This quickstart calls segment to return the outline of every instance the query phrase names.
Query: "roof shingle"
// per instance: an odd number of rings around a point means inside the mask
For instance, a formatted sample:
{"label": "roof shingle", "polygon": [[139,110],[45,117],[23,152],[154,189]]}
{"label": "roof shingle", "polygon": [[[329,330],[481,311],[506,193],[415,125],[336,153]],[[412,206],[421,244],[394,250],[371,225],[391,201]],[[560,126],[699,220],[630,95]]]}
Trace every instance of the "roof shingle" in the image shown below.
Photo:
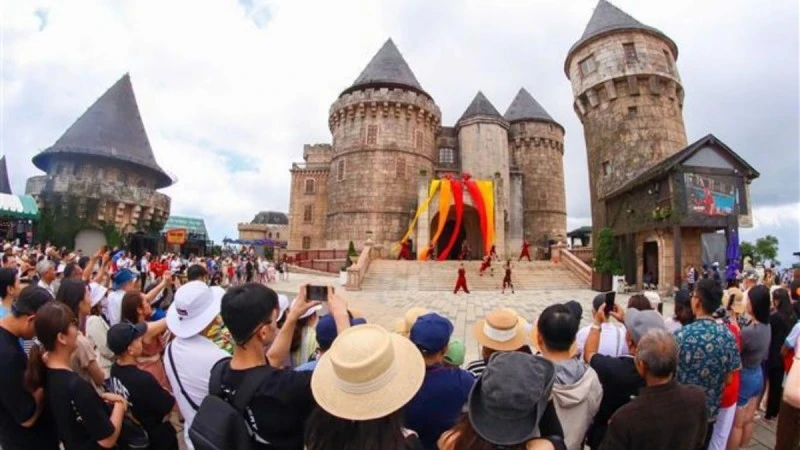
{"label": "roof shingle", "polygon": [[554,120],[540,104],[532,96],[525,88],[521,88],[504,115],[505,120],[512,122],[524,120],[537,120],[550,122],[558,124]]}
{"label": "roof shingle", "polygon": [[371,60],[354,82],[345,92],[350,92],[360,87],[364,87],[372,85],[399,85],[413,88],[413,89],[424,92],[418,81],[400,52],[390,37],[384,44]]}
{"label": "roof shingle", "polygon": [[481,91],[478,91],[476,95],[468,107],[457,122],[459,122],[478,115],[496,117],[501,119],[503,118],[497,110],[485,96]]}

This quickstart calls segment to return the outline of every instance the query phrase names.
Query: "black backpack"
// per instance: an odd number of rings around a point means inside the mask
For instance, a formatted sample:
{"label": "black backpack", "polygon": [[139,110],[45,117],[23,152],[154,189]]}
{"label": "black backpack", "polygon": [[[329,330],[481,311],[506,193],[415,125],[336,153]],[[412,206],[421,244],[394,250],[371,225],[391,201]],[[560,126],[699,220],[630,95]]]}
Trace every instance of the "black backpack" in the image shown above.
{"label": "black backpack", "polygon": [[265,444],[269,443],[253,432],[246,419],[245,409],[260,385],[267,367],[260,368],[247,373],[230,401],[225,401],[221,380],[222,372],[229,367],[231,358],[226,358],[217,362],[212,368],[209,383],[209,395],[204,398],[196,414],[189,430],[189,436],[195,450],[248,450],[253,448],[256,441]]}

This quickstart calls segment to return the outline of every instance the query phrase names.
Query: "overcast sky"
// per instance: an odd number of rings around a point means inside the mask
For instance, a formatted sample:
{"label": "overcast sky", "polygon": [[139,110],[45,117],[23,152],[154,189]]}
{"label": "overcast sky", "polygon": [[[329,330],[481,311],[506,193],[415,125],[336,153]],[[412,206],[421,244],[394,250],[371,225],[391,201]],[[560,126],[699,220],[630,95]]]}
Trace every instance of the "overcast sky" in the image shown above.
{"label": "overcast sky", "polygon": [[[562,71],[567,50],[579,38],[596,5],[596,0],[403,0],[169,1],[7,0],[0,3],[2,77],[0,153],[7,154],[12,187],[21,194],[27,178],[40,172],[30,162],[34,154],[53,144],[73,121],[125,72],[129,72],[155,155],[160,165],[180,180],[164,192],[172,197],[172,214],[205,217],[213,240],[237,236],[236,223],[250,221],[259,210],[287,211],[291,161],[301,161],[303,143],[329,142],[328,109],[341,91],[349,86],[388,37],[392,37],[422,85],[442,109],[444,125],[452,125],[480,88],[502,113],[522,85],[565,127],[565,162],[569,229],[589,223],[588,184],[583,129],[573,110],[570,84]],[[678,66],[686,93],[684,115],[689,142],[713,132],[762,173],[752,186],[756,227],[742,232],[744,240],[771,233],[779,237],[782,262],[792,263],[791,252],[800,251],[800,167],[798,67],[798,0],[673,0],[669,2],[617,0],[613,3],[640,21],[666,32],[679,46]]]}

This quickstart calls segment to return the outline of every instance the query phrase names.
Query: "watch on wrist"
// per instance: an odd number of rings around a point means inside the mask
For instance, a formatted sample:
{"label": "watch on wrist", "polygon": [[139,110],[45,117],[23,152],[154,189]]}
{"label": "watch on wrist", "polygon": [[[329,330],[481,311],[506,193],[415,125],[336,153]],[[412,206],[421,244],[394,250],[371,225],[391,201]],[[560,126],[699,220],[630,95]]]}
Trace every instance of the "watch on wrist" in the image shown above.
{"label": "watch on wrist", "polygon": [[601,326],[595,323],[593,323],[590,328],[594,330],[601,330]]}

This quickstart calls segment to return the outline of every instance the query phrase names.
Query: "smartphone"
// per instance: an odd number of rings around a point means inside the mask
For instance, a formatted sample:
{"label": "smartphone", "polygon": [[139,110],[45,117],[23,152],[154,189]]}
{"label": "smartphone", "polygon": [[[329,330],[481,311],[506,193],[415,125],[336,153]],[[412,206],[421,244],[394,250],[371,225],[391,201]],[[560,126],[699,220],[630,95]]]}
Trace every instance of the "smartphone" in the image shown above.
{"label": "smartphone", "polygon": [[310,301],[317,301],[328,302],[328,286],[307,285],[306,290],[306,299]]}
{"label": "smartphone", "polygon": [[616,292],[614,291],[610,291],[605,294],[605,314],[608,315],[614,308]]}

